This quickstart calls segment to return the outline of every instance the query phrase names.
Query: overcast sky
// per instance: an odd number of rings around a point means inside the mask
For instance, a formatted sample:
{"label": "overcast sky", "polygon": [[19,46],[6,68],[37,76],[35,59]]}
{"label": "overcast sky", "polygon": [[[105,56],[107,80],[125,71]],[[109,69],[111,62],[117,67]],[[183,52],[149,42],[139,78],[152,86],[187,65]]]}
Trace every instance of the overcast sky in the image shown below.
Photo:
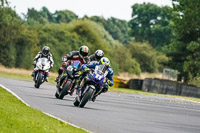
{"label": "overcast sky", "polygon": [[91,16],[102,16],[105,18],[114,17],[120,19],[126,20],[130,20],[132,11],[131,6],[136,3],[150,2],[160,6],[164,6],[167,5],[172,7],[172,3],[171,0],[8,0],[10,6],[13,8],[15,7],[16,12],[19,14],[23,13],[27,13],[28,8],[30,8],[34,7],[36,10],[40,10],[43,6],[47,7],[51,13],[53,13],[57,10],[65,10],[65,9],[69,10],[73,12],[80,17],[83,17],[84,15]]}

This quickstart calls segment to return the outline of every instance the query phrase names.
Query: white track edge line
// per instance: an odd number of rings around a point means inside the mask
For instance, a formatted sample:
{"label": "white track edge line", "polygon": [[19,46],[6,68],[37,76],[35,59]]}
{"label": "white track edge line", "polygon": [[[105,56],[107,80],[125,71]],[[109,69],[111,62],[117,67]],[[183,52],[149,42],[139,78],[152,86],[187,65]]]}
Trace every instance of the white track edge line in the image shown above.
{"label": "white track edge line", "polygon": [[[82,129],[90,133],[92,133],[92,132],[78,126],[68,122],[57,117],[45,112],[38,110],[41,112],[53,118],[68,124],[74,127]],[[32,107],[27,103],[25,101],[12,91],[1,84],[0,83],[0,87],[1,87],[13,95],[18,99],[21,101],[27,106]]]}

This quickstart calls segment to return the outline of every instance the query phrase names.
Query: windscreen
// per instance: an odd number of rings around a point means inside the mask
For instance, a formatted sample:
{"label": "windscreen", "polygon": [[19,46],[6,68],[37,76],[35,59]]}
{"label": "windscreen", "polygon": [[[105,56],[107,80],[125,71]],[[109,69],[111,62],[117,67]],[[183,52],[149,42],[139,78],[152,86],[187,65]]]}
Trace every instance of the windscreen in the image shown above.
{"label": "windscreen", "polygon": [[41,64],[44,65],[46,64],[46,62],[45,58],[42,58],[41,60]]}
{"label": "windscreen", "polygon": [[105,73],[106,69],[106,66],[104,65],[99,65],[95,67],[96,72],[98,72],[98,74],[102,74],[101,75]]}
{"label": "windscreen", "polygon": [[79,68],[80,64],[80,61],[74,61],[73,64],[74,68],[77,68],[75,69]]}

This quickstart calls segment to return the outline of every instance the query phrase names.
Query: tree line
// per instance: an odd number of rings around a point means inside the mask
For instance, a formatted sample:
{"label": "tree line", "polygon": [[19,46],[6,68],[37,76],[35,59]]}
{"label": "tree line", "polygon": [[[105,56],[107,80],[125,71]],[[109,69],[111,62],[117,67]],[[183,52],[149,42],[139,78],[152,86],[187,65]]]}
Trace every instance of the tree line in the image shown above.
{"label": "tree line", "polygon": [[132,7],[132,19],[129,21],[121,20],[113,17],[106,19],[102,17],[96,16],[89,17],[87,16],[80,18],[74,13],[68,10],[55,11],[53,14],[45,7],[38,11],[33,8],[29,9],[28,10],[27,14],[24,14],[24,19],[20,18],[14,10],[8,6],[0,5],[0,63],[8,67],[16,67],[28,69],[32,69],[32,60],[37,53],[43,46],[48,45],[51,49],[55,63],[53,71],[56,71],[59,67],[61,63],[61,57],[72,50],[78,50],[81,45],[87,45],[90,49],[90,54],[92,54],[98,49],[102,49],[110,60],[115,73],[124,72],[139,74],[142,72],[151,72],[149,73],[160,72],[165,67],[173,68],[181,72],[178,79],[183,79],[187,82],[199,76],[200,71],[198,67],[199,62],[198,51],[200,39],[199,38],[199,0],[191,0],[194,2],[187,2],[187,0],[173,0],[173,8],[166,6],[160,7],[151,3],[135,4]]}

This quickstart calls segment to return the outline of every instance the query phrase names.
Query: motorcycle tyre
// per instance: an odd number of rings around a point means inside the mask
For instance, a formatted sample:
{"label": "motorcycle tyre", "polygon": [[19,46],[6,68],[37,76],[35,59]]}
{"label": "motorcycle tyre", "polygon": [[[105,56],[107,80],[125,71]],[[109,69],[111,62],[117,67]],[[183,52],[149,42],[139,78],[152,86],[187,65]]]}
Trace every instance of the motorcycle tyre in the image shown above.
{"label": "motorcycle tyre", "polygon": [[37,81],[35,81],[35,88],[39,88],[42,83],[42,73],[39,73],[38,76]]}
{"label": "motorcycle tyre", "polygon": [[80,102],[79,107],[83,108],[87,102],[88,102],[92,95],[94,91],[93,89],[89,88],[85,94],[83,96]]}
{"label": "motorcycle tyre", "polygon": [[71,85],[71,82],[73,81],[69,80],[68,80],[61,91],[60,92],[59,96],[58,97],[59,99],[63,99],[65,95],[69,94],[68,93],[68,90]]}

